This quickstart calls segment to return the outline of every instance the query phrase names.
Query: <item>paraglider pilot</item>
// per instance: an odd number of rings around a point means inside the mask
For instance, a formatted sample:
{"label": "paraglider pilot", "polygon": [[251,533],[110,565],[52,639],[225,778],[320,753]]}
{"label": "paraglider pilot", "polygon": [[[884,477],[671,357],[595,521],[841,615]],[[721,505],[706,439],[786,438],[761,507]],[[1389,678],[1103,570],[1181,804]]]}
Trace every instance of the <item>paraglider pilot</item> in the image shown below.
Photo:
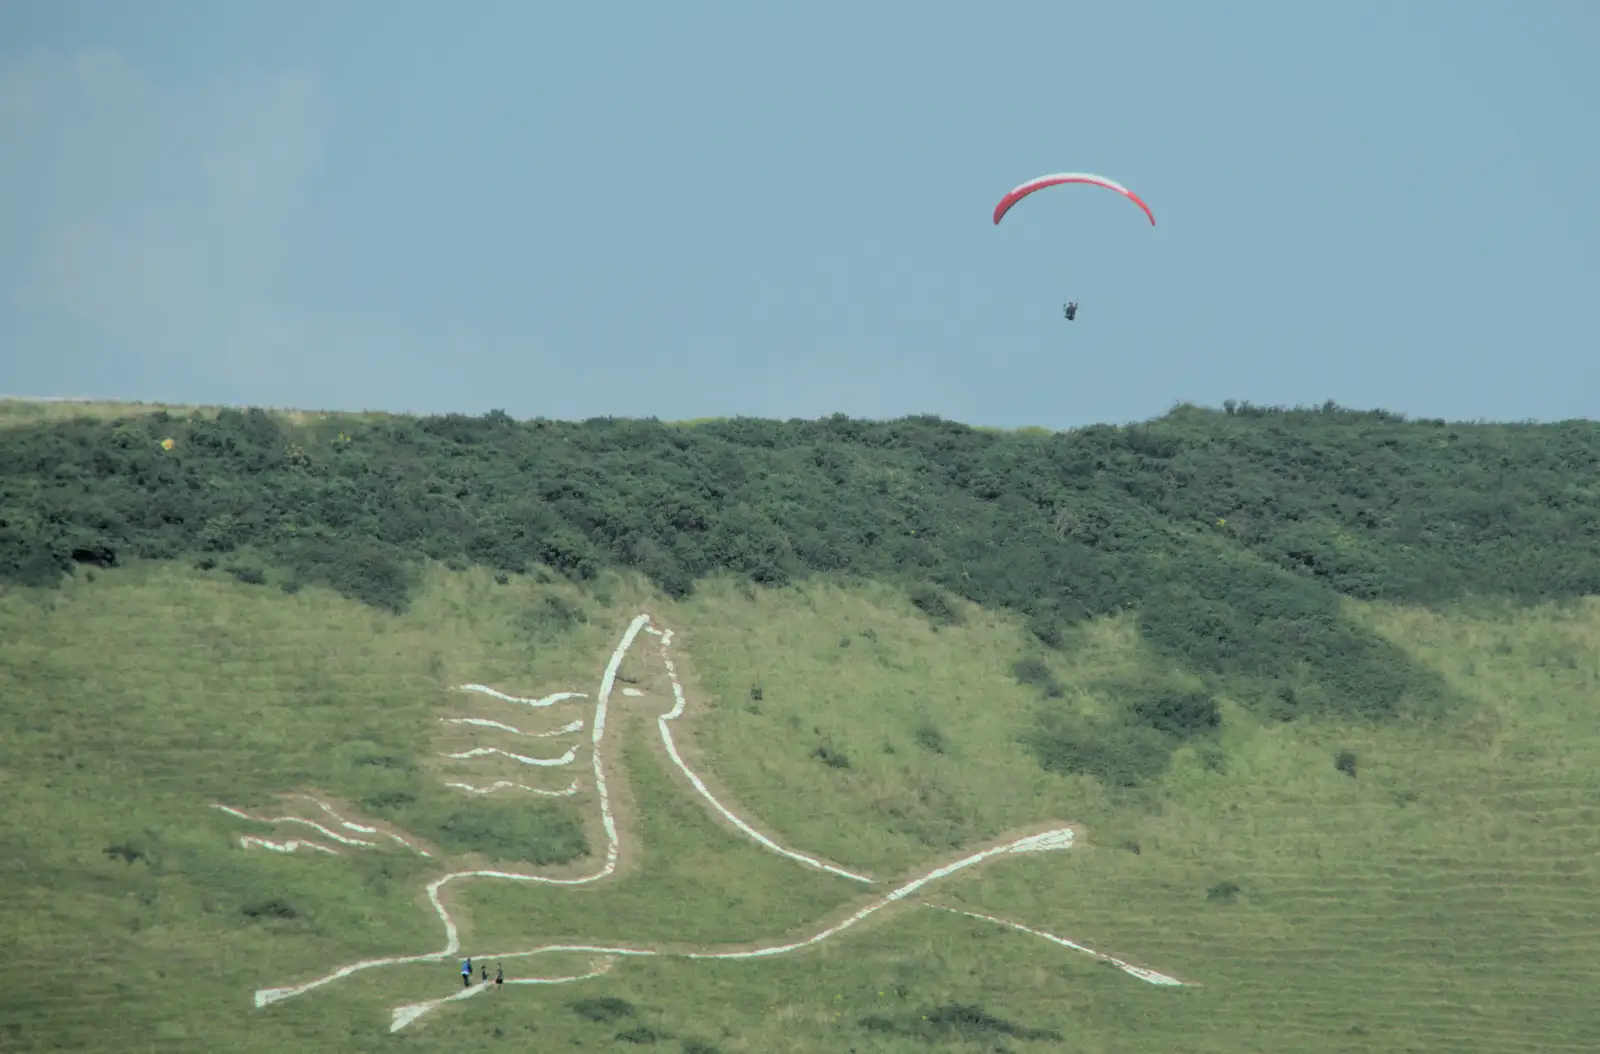
{"label": "paraglider pilot", "polygon": [[1066,320],[1070,321],[1074,320],[1078,310],[1078,302],[1074,300],[1067,303],[1064,307],[1064,313]]}

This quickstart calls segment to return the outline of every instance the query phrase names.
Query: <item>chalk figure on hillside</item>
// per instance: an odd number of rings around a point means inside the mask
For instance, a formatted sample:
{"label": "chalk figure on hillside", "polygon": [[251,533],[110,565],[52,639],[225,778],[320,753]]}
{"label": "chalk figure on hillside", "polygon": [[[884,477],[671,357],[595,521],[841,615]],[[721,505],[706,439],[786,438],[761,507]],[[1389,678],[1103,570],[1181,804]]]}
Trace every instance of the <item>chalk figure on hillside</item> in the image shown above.
{"label": "chalk figure on hillside", "polygon": [[[705,946],[694,949],[629,940],[575,946],[550,943],[505,952],[506,957],[532,959],[559,952],[588,952],[592,959],[587,972],[554,976],[541,972],[512,978],[510,984],[542,985],[584,981],[601,976],[622,961],[638,957],[672,957],[695,961],[738,961],[802,951],[835,937],[881,910],[899,904],[918,903],[1026,933],[1114,965],[1126,973],[1152,984],[1183,986],[1186,982],[1131,964],[1058,936],[1005,919],[923,901],[920,890],[968,868],[996,857],[1071,849],[1075,841],[1074,830],[1063,825],[990,846],[893,886],[786,847],[751,826],[721,803],[682,759],[669,726],[683,715],[688,704],[668,649],[674,636],[672,629],[652,627],[650,615],[641,613],[632,620],[609,658],[594,698],[588,756],[593,773],[591,786],[605,838],[603,858],[598,852],[591,871],[570,877],[494,869],[455,870],[432,879],[424,889],[444,929],[444,949],[352,962],[320,977],[290,986],[257,989],[254,1002],[258,1008],[306,993],[366,969],[444,960],[460,954],[460,934],[441,891],[455,881],[488,878],[554,886],[578,886],[603,880],[616,873],[623,844],[608,795],[601,744],[618,670],[638,635],[649,634],[659,639],[659,662],[669,684],[673,707],[654,716],[663,748],[700,797],[717,814],[762,848],[813,869],[876,888],[878,893],[843,920],[829,924],[819,919],[809,935],[758,940],[754,947]],[[461,957],[463,991],[391,1008],[391,1033],[406,1028],[439,1007],[479,995],[488,985],[487,965],[479,963],[483,986],[474,986],[472,959]],[[569,692],[528,700],[484,689],[508,703],[543,708],[567,698],[585,698],[586,693]],[[500,722],[481,719],[475,723],[520,735],[528,734]],[[351,844],[372,845],[324,829],[331,839]],[[494,992],[504,991],[503,966],[497,961]],[[345,827],[364,832],[378,829],[345,822]],[[525,764],[528,760],[506,751],[498,751]]]}

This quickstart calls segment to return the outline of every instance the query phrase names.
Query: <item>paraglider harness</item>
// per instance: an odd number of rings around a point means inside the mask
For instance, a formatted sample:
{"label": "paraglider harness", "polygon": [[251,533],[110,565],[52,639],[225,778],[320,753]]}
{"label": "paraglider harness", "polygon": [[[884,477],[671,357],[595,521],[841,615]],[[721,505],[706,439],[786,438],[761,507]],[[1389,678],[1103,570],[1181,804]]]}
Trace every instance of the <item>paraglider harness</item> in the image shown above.
{"label": "paraglider harness", "polygon": [[1070,321],[1074,320],[1078,310],[1078,305],[1077,301],[1069,301],[1064,307],[1064,313],[1066,320]]}

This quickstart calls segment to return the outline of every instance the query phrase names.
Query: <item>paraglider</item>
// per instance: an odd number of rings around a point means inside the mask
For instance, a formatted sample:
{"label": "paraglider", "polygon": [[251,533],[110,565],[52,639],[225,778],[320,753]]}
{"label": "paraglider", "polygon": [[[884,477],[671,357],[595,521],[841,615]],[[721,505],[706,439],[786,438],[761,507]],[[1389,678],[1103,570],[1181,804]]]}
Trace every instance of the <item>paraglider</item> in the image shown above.
{"label": "paraglider", "polygon": [[[1138,206],[1147,216],[1151,225],[1155,225],[1155,218],[1151,209],[1137,194],[1121,184],[1106,177],[1080,172],[1066,172],[1040,176],[1019,185],[1007,193],[996,206],[993,213],[993,224],[998,225],[1006,214],[1022,199],[1042,189],[1067,184],[1087,184],[1112,190],[1124,196]],[[1078,309],[1078,301],[1072,300],[1063,305],[1064,317],[1069,322],[1075,320]]]}
{"label": "paraglider", "polygon": [[993,224],[998,225],[1009,210],[1024,198],[1042,189],[1065,184],[1088,184],[1110,189],[1126,197],[1143,210],[1152,226],[1156,222],[1152,211],[1140,197],[1126,187],[1108,178],[1087,173],[1069,172],[1041,176],[1019,185],[1006,194],[996,206],[993,215]]}

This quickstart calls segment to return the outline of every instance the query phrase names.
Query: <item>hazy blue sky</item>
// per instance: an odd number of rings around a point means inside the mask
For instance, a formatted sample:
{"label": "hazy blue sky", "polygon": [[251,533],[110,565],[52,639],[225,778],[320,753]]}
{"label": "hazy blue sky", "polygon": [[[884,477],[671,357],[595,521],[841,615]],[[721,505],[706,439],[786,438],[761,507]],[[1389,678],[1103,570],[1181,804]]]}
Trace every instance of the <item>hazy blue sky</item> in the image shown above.
{"label": "hazy blue sky", "polygon": [[[936,413],[980,424],[1064,426],[1156,416],[1178,401],[1339,402],[1451,418],[1600,418],[1600,5],[1591,0],[1131,3],[593,3],[283,0],[6,0],[0,4],[0,393],[575,417]],[[1111,192],[1080,187],[1044,191],[992,226],[994,202],[1026,177],[1069,168],[1108,174],[1144,195],[1160,225]],[[1060,317],[1066,296],[1083,302],[1076,323]]]}

